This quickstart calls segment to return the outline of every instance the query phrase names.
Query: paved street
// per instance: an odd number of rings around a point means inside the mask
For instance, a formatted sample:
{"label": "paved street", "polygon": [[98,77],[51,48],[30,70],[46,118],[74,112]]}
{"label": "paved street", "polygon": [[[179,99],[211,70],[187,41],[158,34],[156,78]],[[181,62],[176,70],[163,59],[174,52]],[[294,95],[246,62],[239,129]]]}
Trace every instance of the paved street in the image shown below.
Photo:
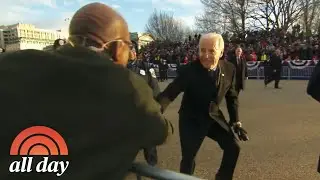
{"label": "paved street", "polygon": [[[240,95],[240,118],[244,126],[249,133],[251,140],[248,142],[241,143],[242,149],[234,180],[313,180],[320,179],[320,175],[316,171],[317,163],[320,152],[320,105],[305,94],[307,81],[281,81],[280,85],[284,88],[280,90],[276,90],[272,88],[273,84],[269,87],[265,89],[262,81],[254,80],[249,80],[247,84],[247,90]],[[160,163],[160,167],[173,170],[178,171],[180,159],[180,144],[178,134],[178,126],[177,113],[181,99],[181,95],[168,109],[166,113],[167,118],[171,120],[176,128],[174,136],[164,145],[159,147]],[[221,160],[222,152],[219,148],[216,142],[206,138],[198,154],[197,161],[196,171],[195,175],[205,179],[214,180],[214,176]],[[166,87],[167,83],[161,83],[161,88]],[[137,160],[143,160],[140,155]],[[224,104],[223,109],[227,116]]]}

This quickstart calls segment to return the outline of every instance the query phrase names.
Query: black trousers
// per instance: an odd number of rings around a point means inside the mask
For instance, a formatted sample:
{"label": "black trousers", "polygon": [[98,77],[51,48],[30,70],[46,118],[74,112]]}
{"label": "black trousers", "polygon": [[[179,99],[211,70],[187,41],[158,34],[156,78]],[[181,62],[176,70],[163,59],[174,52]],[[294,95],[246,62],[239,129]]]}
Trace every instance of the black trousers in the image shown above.
{"label": "black trousers", "polygon": [[236,84],[236,90],[239,96],[241,90],[244,89],[242,87],[244,86],[239,82],[242,82],[238,80],[238,82]]}
{"label": "black trousers", "polygon": [[[217,142],[224,152],[222,160],[217,176],[218,177],[223,180],[232,180],[232,179],[237,162],[240,150],[239,144],[237,142],[234,135],[231,131],[227,131],[218,124],[211,119],[195,119],[189,118],[184,115],[180,115],[179,126],[180,139],[182,154],[182,159],[180,165],[180,172],[186,174],[192,175],[194,173],[195,165],[195,158],[200,147],[205,137],[208,137]],[[204,123],[200,122],[203,121]]]}
{"label": "black trousers", "polygon": [[241,89],[237,88],[236,90],[239,96]]}
{"label": "black trousers", "polygon": [[164,73],[165,79],[166,80],[168,80],[168,70],[166,69]]}
{"label": "black trousers", "polygon": [[159,79],[160,81],[164,81],[166,77],[166,71],[162,69],[160,70],[159,71]]}
{"label": "black trousers", "polygon": [[267,85],[273,81],[275,81],[275,83],[274,87],[277,88],[279,87],[279,83],[281,78],[281,69],[277,69],[275,73],[271,68],[265,77],[265,85]]}

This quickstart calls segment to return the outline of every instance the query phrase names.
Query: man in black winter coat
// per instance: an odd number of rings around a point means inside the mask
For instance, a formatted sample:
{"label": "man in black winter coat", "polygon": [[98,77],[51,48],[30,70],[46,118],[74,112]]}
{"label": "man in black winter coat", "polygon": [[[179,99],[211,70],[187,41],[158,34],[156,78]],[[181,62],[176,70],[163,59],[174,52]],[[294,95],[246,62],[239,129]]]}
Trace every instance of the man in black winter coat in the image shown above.
{"label": "man in black winter coat", "polygon": [[270,70],[265,72],[266,73],[265,77],[266,77],[264,82],[265,86],[266,86],[273,81],[275,81],[275,83],[274,88],[278,89],[282,89],[279,87],[279,83],[281,78],[282,64],[282,60],[280,56],[280,51],[278,48],[275,52],[275,55],[271,57],[269,64],[270,67],[268,69]]}
{"label": "man in black winter coat", "polygon": [[[153,96],[156,97],[160,94],[160,90],[158,82],[155,71],[154,69],[150,67],[148,63],[141,60],[136,59],[135,54],[134,56],[131,52],[131,57],[127,67],[134,72],[144,79],[152,90],[153,92]],[[144,156],[146,160],[149,165],[154,166],[157,164],[158,160],[157,151],[156,147],[145,147],[144,150]]]}

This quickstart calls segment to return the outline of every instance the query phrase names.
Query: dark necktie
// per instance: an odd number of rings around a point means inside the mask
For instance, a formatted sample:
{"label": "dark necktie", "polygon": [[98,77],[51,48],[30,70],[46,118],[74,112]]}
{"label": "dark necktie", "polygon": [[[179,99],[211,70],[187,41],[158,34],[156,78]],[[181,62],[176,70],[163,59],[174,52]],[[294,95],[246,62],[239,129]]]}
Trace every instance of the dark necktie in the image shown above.
{"label": "dark necktie", "polygon": [[242,63],[240,58],[238,58],[237,62],[237,66],[241,71],[242,67]]}
{"label": "dark necktie", "polygon": [[218,69],[214,70],[209,70],[208,72],[209,76],[213,83],[215,83],[216,87],[217,86],[218,80],[217,81],[218,77]]}
{"label": "dark necktie", "polygon": [[210,78],[214,81],[216,78],[216,71],[214,70],[209,70],[208,73]]}

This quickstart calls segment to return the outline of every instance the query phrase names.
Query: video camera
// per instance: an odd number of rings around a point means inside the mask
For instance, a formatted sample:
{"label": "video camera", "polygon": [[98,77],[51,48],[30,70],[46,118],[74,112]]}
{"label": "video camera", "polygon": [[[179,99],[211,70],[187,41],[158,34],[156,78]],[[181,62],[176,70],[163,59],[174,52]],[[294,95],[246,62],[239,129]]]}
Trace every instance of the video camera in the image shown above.
{"label": "video camera", "polygon": [[65,39],[57,39],[54,41],[53,48],[55,50],[60,47],[67,43]]}

